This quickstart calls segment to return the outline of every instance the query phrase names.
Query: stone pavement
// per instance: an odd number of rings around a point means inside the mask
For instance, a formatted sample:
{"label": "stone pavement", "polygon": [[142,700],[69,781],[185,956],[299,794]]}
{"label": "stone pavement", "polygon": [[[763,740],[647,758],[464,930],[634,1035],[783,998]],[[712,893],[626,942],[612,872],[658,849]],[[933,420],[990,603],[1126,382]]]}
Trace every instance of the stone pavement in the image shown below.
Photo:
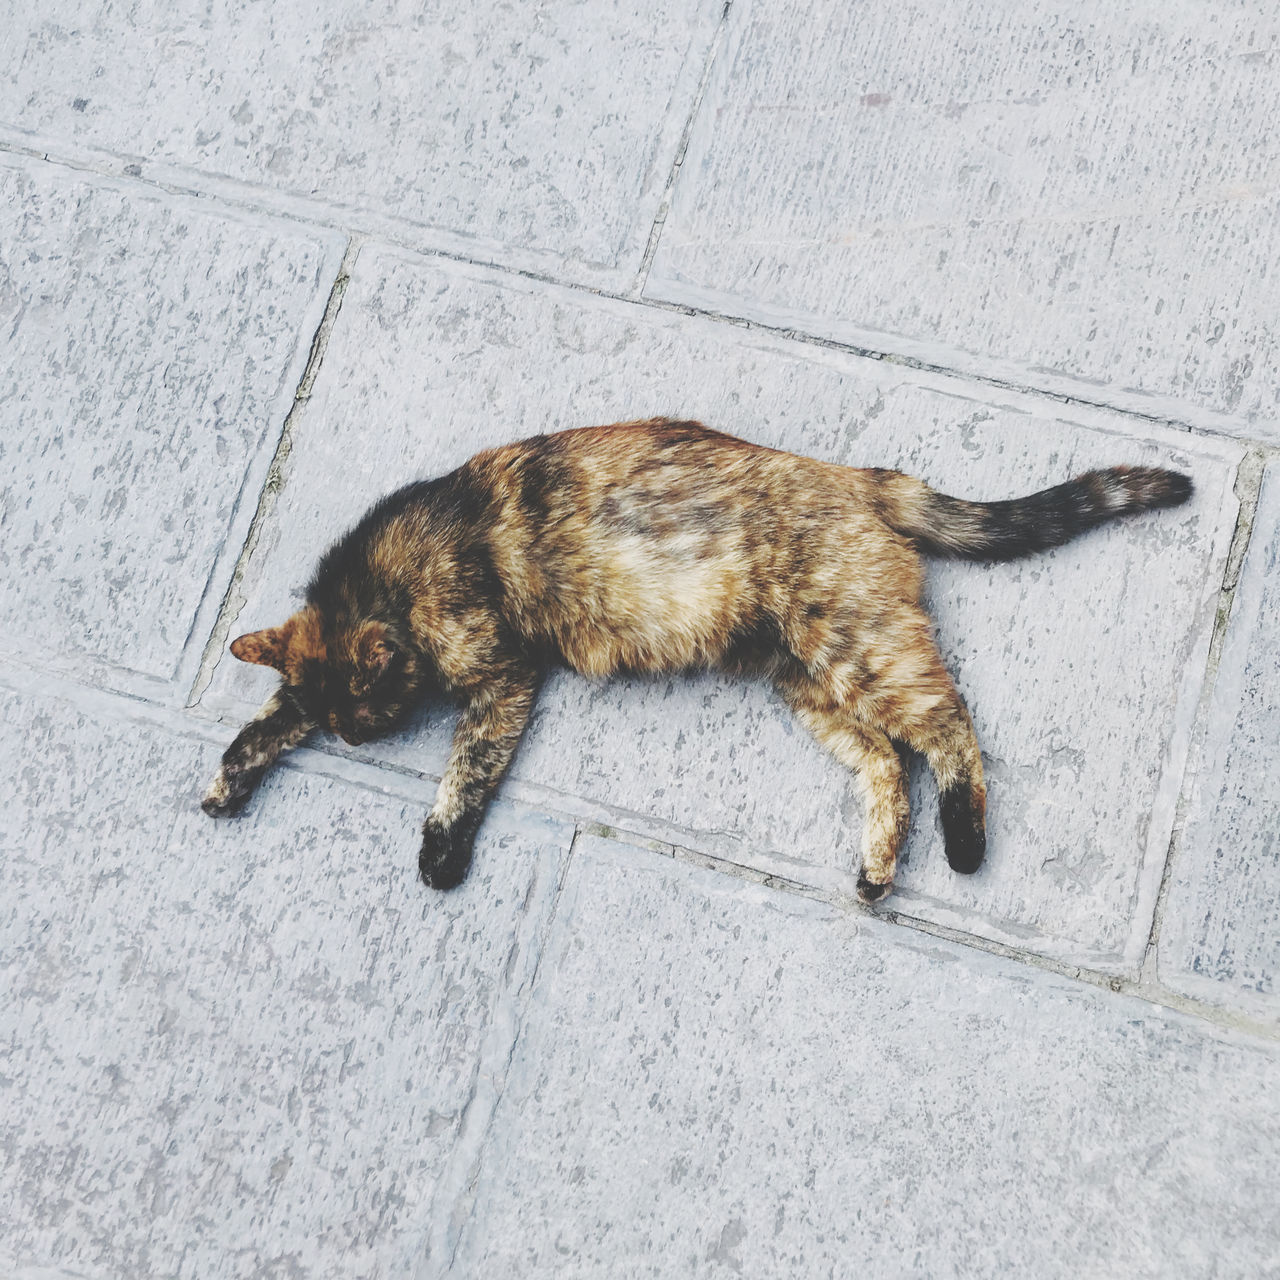
{"label": "stone pavement", "polygon": [[[6,2],[0,103],[0,752],[0,1276],[29,1280],[263,1277],[1280,1277],[1280,358],[1280,17],[1266,4],[923,4],[829,0],[551,0],[535,5],[273,3],[19,5]],[[913,776],[914,829],[897,893],[874,914],[852,900],[861,815],[849,782],[760,687],[711,676],[605,684],[553,679],[461,891],[432,896],[416,880],[417,830],[448,748],[449,715],[364,750],[321,739],[295,754],[238,821],[212,824],[196,804],[223,746],[272,681],[226,656],[227,640],[288,610],[319,550],[379,493],[520,434],[663,412],[698,417],[761,442],[858,465],[900,466],[962,496],[1010,497],[1099,464],[1158,461],[1195,475],[1195,501],[1010,566],[933,565],[929,589],[945,654],[978,724],[991,786],[990,860],[960,881],[942,858],[932,782]]]}

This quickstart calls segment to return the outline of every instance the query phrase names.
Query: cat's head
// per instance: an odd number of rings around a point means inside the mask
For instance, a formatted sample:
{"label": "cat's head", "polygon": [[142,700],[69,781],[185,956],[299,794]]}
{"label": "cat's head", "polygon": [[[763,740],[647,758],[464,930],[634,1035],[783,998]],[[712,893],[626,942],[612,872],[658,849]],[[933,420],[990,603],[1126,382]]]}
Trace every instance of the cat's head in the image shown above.
{"label": "cat's head", "polygon": [[283,625],[242,635],[231,643],[231,653],[241,661],[272,667],[280,673],[291,695],[316,723],[354,746],[392,730],[411,708],[422,682],[419,662],[411,646],[401,642],[384,622],[364,619],[346,625],[326,626],[316,609],[309,606],[292,615]]}

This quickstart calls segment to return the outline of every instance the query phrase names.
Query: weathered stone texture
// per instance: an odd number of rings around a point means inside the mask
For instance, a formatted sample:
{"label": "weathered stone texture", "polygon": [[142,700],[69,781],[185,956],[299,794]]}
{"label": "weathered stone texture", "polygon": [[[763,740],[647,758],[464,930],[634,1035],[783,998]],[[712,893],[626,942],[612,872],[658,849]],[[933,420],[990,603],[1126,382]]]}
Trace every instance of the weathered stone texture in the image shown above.
{"label": "weathered stone texture", "polygon": [[[0,330],[5,335],[0,365],[0,565],[0,645],[25,661],[66,666],[124,684],[172,680],[202,605],[209,626],[240,544],[226,548],[248,470],[260,486],[265,457],[284,419],[342,252],[342,237],[262,218],[212,212],[190,200],[83,176],[40,162],[0,156]],[[236,528],[241,539],[256,487]]]}
{"label": "weathered stone texture", "polygon": [[480,6],[388,0],[373,6],[235,0],[212,6],[146,1],[124,8],[109,4],[81,5],[72,21],[33,6],[6,5],[10,70],[0,85],[0,119],[37,134],[239,181],[340,207],[357,220],[364,215],[417,224],[427,237],[501,260],[538,258],[572,274],[632,280],[638,270],[722,9],[721,0],[656,0],[639,8],[622,0],[556,0],[536,5]]}
{"label": "weathered stone texture", "polygon": [[1279,440],[1273,414],[1280,383],[1274,264],[1280,252],[1277,44],[1280,26],[1274,6],[1253,2],[1213,6],[1097,0],[1067,10],[1046,0],[948,6],[880,0],[851,9],[845,0],[741,1],[729,12],[729,32],[698,115],[648,287],[651,294],[1018,380],[1078,379],[1084,395],[1187,417],[1207,411]]}
{"label": "weathered stone texture", "polygon": [[0,846],[0,1192],[5,1222],[0,1256],[111,1278],[404,1275],[426,1243],[428,1208],[489,1052],[504,1062],[510,1044],[488,1045],[508,1033],[511,974],[525,970],[540,938],[570,832],[546,819],[491,815],[468,885],[448,897],[428,893],[416,880],[416,835],[424,805],[295,769],[279,773],[241,819],[215,824],[197,810],[198,789],[217,758],[210,744],[100,710],[83,711],[49,697],[0,694],[0,771],[10,780]]}
{"label": "weathered stone texture", "polygon": [[1159,972],[1170,984],[1200,998],[1236,1004],[1248,1011],[1280,1020],[1280,721],[1280,471],[1273,465],[1266,475],[1255,517],[1250,545],[1239,580],[1209,716],[1202,771],[1179,845],[1161,935]]}
{"label": "weathered stone texture", "polygon": [[1280,1261],[1280,1104],[1275,1046],[1239,1039],[1135,1001],[700,870],[612,842],[580,839],[532,999],[540,1014],[518,1043],[476,1186],[476,1199],[450,1274],[536,1277],[1039,1276],[1205,1277],[1275,1275]]}
{"label": "weathered stone texture", "polygon": [[[1211,692],[1203,686],[1233,533],[1264,443],[1280,444],[1276,273],[1280,255],[1280,11],[1257,0],[936,5],[916,0],[539,0],[537,4],[264,0],[0,2],[0,959],[0,1280],[518,1280],[586,1278],[1280,1280],[1280,465],[1270,460]],[[354,751],[325,738],[289,757],[238,820],[211,822],[197,804],[235,725],[273,690],[275,674],[234,662],[221,642],[290,613],[320,553],[380,495],[517,436],[657,414],[697,418],[765,445],[857,466],[897,467],[967,499],[1021,496],[1094,466],[1147,462],[1190,472],[1196,498],[1012,565],[931,564],[928,591],[942,650],[977,724],[989,783],[989,862],[970,880],[945,865],[933,781],[913,764],[913,830],[882,918],[851,903],[863,824],[854,786],[762,685],[704,674],[598,683],[553,673],[462,888],[440,896],[417,880],[419,830],[448,750],[452,714],[431,707],[412,730]]]}

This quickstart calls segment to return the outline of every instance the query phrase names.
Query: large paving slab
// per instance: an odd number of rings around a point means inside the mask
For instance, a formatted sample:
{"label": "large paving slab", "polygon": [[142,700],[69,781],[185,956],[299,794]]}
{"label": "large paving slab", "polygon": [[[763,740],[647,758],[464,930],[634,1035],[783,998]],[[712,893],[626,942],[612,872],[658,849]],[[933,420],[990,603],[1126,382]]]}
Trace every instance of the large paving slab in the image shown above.
{"label": "large paving slab", "polygon": [[1280,1019],[1280,734],[1280,470],[1273,464],[1264,478],[1249,547],[1240,577],[1209,714],[1203,765],[1175,863],[1160,937],[1159,970],[1165,981],[1189,994]]}
{"label": "large paving slab", "polygon": [[1091,0],[1067,10],[1046,0],[1010,0],[942,6],[881,0],[852,7],[843,0],[738,1],[697,117],[648,287],[652,294],[1027,383],[1076,386],[1077,394],[1188,420],[1206,420],[1280,440],[1274,412],[1280,385],[1273,264],[1280,255],[1280,76],[1280,16],[1262,0],[1220,5]]}
{"label": "large paving slab", "polygon": [[[277,622],[294,607],[319,551],[375,497],[413,477],[447,471],[479,448],[543,430],[662,413],[694,416],[763,443],[855,464],[900,466],[962,496],[999,497],[1030,491],[1095,464],[1157,461],[1192,470],[1200,489],[1190,507],[1110,528],[1049,556],[1007,566],[935,565],[931,593],[948,659],[973,710],[990,769],[992,839],[988,868],[963,882],[944,865],[930,789],[925,790],[897,904],[904,909],[1055,954],[1115,966],[1140,958],[1173,820],[1176,794],[1236,503],[1231,492],[1233,447],[1155,429],[1145,438],[1118,436],[1133,420],[984,390],[833,351],[746,333],[740,328],[367,247],[360,255],[306,413],[298,423],[285,484],[240,584],[246,601],[231,634]],[[830,887],[850,888],[862,827],[851,785],[762,686],[710,677],[594,685],[567,675],[553,680],[516,764],[510,791],[637,830]],[[267,695],[274,676],[223,657],[206,705],[239,712]],[[426,732],[384,743],[376,757],[436,773],[447,749],[448,718],[434,718]]]}
{"label": "large paving slab", "polygon": [[341,258],[342,238],[282,221],[211,212],[207,205],[17,157],[0,157],[0,520],[1,648],[27,661],[69,668],[109,683],[170,697],[199,617],[208,624],[195,641],[197,656],[226,583]]}
{"label": "large paving slab", "polygon": [[635,280],[723,10],[722,0],[653,0],[640,8],[621,0],[567,0],[494,6],[390,0],[372,7],[290,0],[265,6],[246,0],[212,6],[145,0],[137,4],[85,3],[71,15],[0,3],[0,29],[7,30],[8,72],[0,89],[0,121],[52,145],[69,144],[136,160],[146,176],[231,179],[254,188],[250,198],[301,198],[338,209],[345,220],[389,219],[432,245],[628,286]]}
{"label": "large paving slab", "polygon": [[[517,1044],[450,1276],[592,1277],[973,1276],[1243,1277],[1280,1275],[1280,1099],[1276,1045],[1238,1038],[1143,1003],[737,881],[615,843],[580,839],[531,1000],[536,1011]],[[440,1237],[420,1277],[439,1275],[454,1234]]]}
{"label": "large paving slab", "polygon": [[424,802],[293,769],[280,772],[241,820],[214,824],[196,808],[200,785],[216,763],[216,747],[161,724],[122,720],[119,703],[81,692],[76,705],[28,690],[0,692],[0,770],[8,780],[0,845],[0,1201],[5,1206],[0,1265],[50,1267],[94,1279],[404,1276],[428,1239],[427,1211],[473,1101],[511,1049],[518,988],[531,974],[572,830],[542,818],[492,814],[467,885],[445,898],[416,883],[415,838]]}

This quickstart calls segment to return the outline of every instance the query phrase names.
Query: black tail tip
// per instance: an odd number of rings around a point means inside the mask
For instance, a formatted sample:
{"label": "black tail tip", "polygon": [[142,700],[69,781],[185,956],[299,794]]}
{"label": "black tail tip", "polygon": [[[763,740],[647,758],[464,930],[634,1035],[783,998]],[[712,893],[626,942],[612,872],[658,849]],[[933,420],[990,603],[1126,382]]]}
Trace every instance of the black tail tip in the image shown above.
{"label": "black tail tip", "polygon": [[1139,506],[1146,509],[1166,508],[1182,505],[1190,499],[1194,491],[1193,481],[1189,475],[1160,468],[1135,467],[1130,469],[1126,477],[1127,486]]}

